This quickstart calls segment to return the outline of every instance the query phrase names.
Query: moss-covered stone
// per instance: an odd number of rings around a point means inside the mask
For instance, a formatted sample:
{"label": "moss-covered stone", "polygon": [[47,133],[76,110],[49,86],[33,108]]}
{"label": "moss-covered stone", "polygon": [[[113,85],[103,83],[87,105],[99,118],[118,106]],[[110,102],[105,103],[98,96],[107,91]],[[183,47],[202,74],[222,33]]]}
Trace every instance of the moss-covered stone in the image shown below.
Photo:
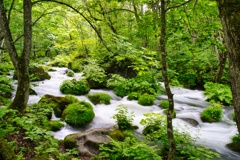
{"label": "moss-covered stone", "polygon": [[0,159],[3,160],[16,160],[17,158],[13,150],[9,145],[5,139],[4,138],[0,136]]}
{"label": "moss-covered stone", "polygon": [[144,106],[149,106],[153,105],[154,101],[156,98],[155,96],[147,94],[144,94],[140,96],[138,100],[138,103]]}
{"label": "moss-covered stone", "polygon": [[79,81],[78,81],[75,79],[71,80],[66,80],[62,83],[60,87],[60,91],[65,94],[81,95],[87,94],[90,90],[90,88],[88,82],[84,79],[83,79]]}
{"label": "moss-covered stone", "polygon": [[73,134],[71,134],[66,136],[64,139],[64,147],[67,149],[72,149],[77,147],[76,141],[77,135],[77,133]]}
{"label": "moss-covered stone", "polygon": [[203,111],[200,116],[203,122],[208,122],[212,123],[213,122],[217,122],[221,120],[222,116],[222,107],[220,106],[216,106],[212,105],[214,106],[210,106],[203,110]]}
{"label": "moss-covered stone", "polygon": [[145,135],[150,134],[154,132],[155,131],[159,130],[160,128],[160,126],[156,125],[150,125],[146,127],[145,127],[142,132],[144,136]]}
{"label": "moss-covered stone", "polygon": [[31,88],[30,87],[29,94],[32,95],[37,95],[36,91]]}
{"label": "moss-covered stone", "polygon": [[96,94],[88,95],[88,97],[93,104],[110,104],[110,102],[111,96],[105,93],[94,93]]}
{"label": "moss-covered stone", "polygon": [[169,107],[169,101],[168,100],[164,100],[160,102],[159,106],[164,109],[168,109]]}
{"label": "moss-covered stone", "polygon": [[87,103],[88,102],[80,101],[82,102],[73,103],[69,105],[68,106],[63,112],[62,117],[62,119],[68,123],[69,125],[76,126],[82,126],[87,124],[92,121],[95,116],[94,112],[92,108],[91,104]]}
{"label": "moss-covered stone", "polygon": [[57,131],[61,129],[64,125],[60,120],[55,120],[53,121],[49,121],[49,130],[52,131]]}
{"label": "moss-covered stone", "polygon": [[128,100],[138,100],[141,94],[137,92],[133,92],[128,95]]}
{"label": "moss-covered stone", "polygon": [[60,118],[62,115],[63,111],[66,107],[68,105],[71,103],[72,103],[72,101],[65,97],[59,97],[51,95],[45,94],[47,95],[45,95],[39,100],[38,105],[42,106],[47,107],[53,108],[55,116]]}

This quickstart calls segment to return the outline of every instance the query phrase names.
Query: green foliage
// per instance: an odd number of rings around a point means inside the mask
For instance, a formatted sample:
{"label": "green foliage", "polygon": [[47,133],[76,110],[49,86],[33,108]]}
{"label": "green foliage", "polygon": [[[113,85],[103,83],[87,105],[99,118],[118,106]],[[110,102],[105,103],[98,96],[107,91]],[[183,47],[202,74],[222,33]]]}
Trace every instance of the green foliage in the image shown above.
{"label": "green foliage", "polygon": [[128,100],[138,100],[140,96],[140,93],[136,92],[130,92],[132,93],[128,94]]}
{"label": "green foliage", "polygon": [[221,104],[213,103],[215,104],[213,104],[209,106],[205,109],[203,111],[201,114],[201,117],[202,121],[207,122],[217,122],[221,120],[222,116],[222,108]]}
{"label": "green foliage", "polygon": [[138,100],[138,103],[144,106],[150,106],[154,104],[154,101],[156,98],[154,95],[144,94],[140,96]]}
{"label": "green foliage", "polygon": [[[158,145],[160,154],[162,157],[166,157],[168,154],[169,149],[169,145],[167,133],[167,126],[166,117],[162,115],[155,113],[147,113],[149,114],[145,114],[146,118],[142,120],[141,119],[140,125],[141,123],[144,127],[145,130],[148,126],[153,126],[147,131],[149,132],[145,132],[145,137],[151,145],[153,143]],[[176,145],[176,149],[175,158],[178,159],[205,159],[210,160],[215,158],[216,157],[220,157],[220,155],[194,143],[196,141],[186,132],[181,132],[177,130],[174,130],[174,136]]]}
{"label": "green foliage", "polygon": [[99,151],[100,149],[99,159],[111,159],[115,160],[119,159],[130,160],[162,160],[162,158],[157,154],[156,149],[156,148],[149,146],[146,143],[138,141],[137,139],[129,137],[126,137],[123,142],[114,140],[115,139],[110,138],[110,143],[105,145],[100,145]]}
{"label": "green foliage", "polygon": [[17,158],[14,152],[14,151],[9,144],[4,138],[0,136],[0,154],[1,160],[3,157],[3,160],[15,160]]}
{"label": "green foliage", "polygon": [[53,120],[55,121],[50,121],[49,124],[49,130],[52,131],[57,131],[61,129],[64,125],[60,120]]}
{"label": "green foliage", "polygon": [[240,151],[239,146],[240,148],[240,135],[238,134],[234,135],[231,139],[231,142],[228,144],[227,145],[228,148],[236,152],[239,152]]}
{"label": "green foliage", "polygon": [[238,143],[239,145],[240,141],[240,135],[238,134],[236,135],[231,138],[233,144],[234,143]]}
{"label": "green foliage", "polygon": [[[172,118],[176,118],[176,110],[174,109],[172,114]],[[167,116],[168,113],[168,110],[170,109],[165,109],[164,112]]]}
{"label": "green foliage", "polygon": [[226,105],[231,105],[232,103],[232,94],[229,86],[227,85],[225,85],[217,83],[207,82],[206,84],[205,82],[204,88],[205,86],[205,90],[204,94],[207,96],[207,100],[209,101],[214,100],[214,101],[222,103]]}
{"label": "green foliage", "polygon": [[106,84],[107,77],[103,68],[98,65],[95,61],[90,61],[88,65],[85,65],[83,70],[84,76],[88,82],[91,88],[105,88]]}
{"label": "green foliage", "polygon": [[138,76],[134,78],[128,79],[122,77],[122,76],[115,74],[113,74],[111,78],[107,81],[107,87],[108,87],[114,90],[117,95],[122,97],[127,95],[131,93],[132,92],[137,92],[141,94],[147,93],[153,95],[162,93],[164,89],[150,77],[147,75]]}
{"label": "green foliage", "polygon": [[78,81],[75,79],[71,80],[66,80],[62,83],[60,87],[60,91],[65,94],[83,95],[88,93],[90,90],[90,88],[88,82],[84,79],[83,79],[79,81]]}
{"label": "green foliage", "polygon": [[67,70],[67,76],[70,77],[74,77],[74,72],[70,70]]}
{"label": "green foliage", "polygon": [[80,101],[82,102],[74,103],[73,103],[67,106],[67,108],[63,111],[62,118],[64,120],[70,125],[75,126],[82,126],[87,124],[91,122],[93,119],[95,115],[93,110],[91,104],[87,103],[88,102]]}
{"label": "green foliage", "polygon": [[165,100],[161,101],[159,105],[161,108],[168,109],[169,107],[169,101],[168,100]]}
{"label": "green foliage", "polygon": [[105,93],[94,93],[96,94],[88,95],[88,97],[92,103],[96,105],[97,104],[110,104],[111,96]]}
{"label": "green foliage", "polygon": [[231,114],[232,116],[232,120],[235,121],[236,121],[236,118],[234,110]]}
{"label": "green foliage", "polygon": [[0,76],[0,96],[7,98],[11,98],[12,94],[13,87],[12,84],[12,80],[9,78],[5,76]]}
{"label": "green foliage", "polygon": [[133,121],[133,115],[134,117],[133,113],[130,113],[130,115],[128,115],[128,110],[126,106],[122,105],[121,105],[114,111],[117,111],[117,113],[113,115],[113,117],[112,118],[116,120],[119,130],[123,131],[125,130],[132,129],[133,127],[132,123]]}
{"label": "green foliage", "polygon": [[64,144],[65,148],[70,149],[76,148],[77,147],[76,142],[76,138],[77,134],[69,134],[71,135],[67,135],[64,139]]}
{"label": "green foliage", "polygon": [[53,66],[63,67],[67,67],[69,62],[71,62],[71,58],[67,55],[62,54],[60,55],[56,55],[58,56],[54,57],[54,59],[50,64]]}

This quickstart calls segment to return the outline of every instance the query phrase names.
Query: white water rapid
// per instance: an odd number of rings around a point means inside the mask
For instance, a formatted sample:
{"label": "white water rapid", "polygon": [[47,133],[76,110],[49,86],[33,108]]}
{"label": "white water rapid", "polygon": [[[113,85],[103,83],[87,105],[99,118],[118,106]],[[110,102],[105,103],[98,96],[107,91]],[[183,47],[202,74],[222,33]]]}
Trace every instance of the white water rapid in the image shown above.
{"label": "white water rapid", "polygon": [[[207,105],[205,98],[202,91],[195,90],[191,90],[180,88],[171,88],[174,95],[175,104],[175,108],[177,112],[177,117],[173,121],[174,127],[175,127],[185,132],[189,132],[193,137],[198,137],[197,142],[204,145],[206,147],[218,152],[223,156],[219,159],[226,160],[235,160],[240,159],[240,154],[231,151],[224,146],[230,142],[230,138],[237,133],[236,127],[231,119],[232,108],[224,108],[223,118],[221,122],[215,123],[203,123],[200,118],[200,114]],[[90,128],[101,128],[110,127],[116,123],[111,117],[116,113],[115,109],[121,104],[122,104],[128,107],[129,113],[133,111],[135,116],[134,119],[134,124],[139,126],[139,133],[143,128],[139,123],[142,118],[144,118],[143,114],[151,112],[163,113],[163,109],[160,109],[157,105],[149,106],[142,106],[137,103],[137,101],[129,101],[126,97],[122,98],[115,95],[114,92],[105,90],[91,90],[90,93],[100,92],[104,92],[109,94],[112,98],[110,105],[93,105],[95,116],[94,120],[90,124],[84,128],[73,128],[67,125],[63,129],[59,131],[54,133],[55,138],[62,139],[67,135],[73,133],[83,131]],[[72,79],[65,74],[66,68],[61,68],[53,67],[57,72],[49,72],[51,79],[40,82],[37,86],[32,88],[37,92],[38,96],[30,96],[29,104],[36,103],[43,95],[48,94],[59,96],[65,96],[60,92],[59,87],[62,82],[67,79]],[[159,101],[168,97],[162,95],[156,100],[156,104],[159,104]],[[87,101],[91,103],[86,96],[77,96],[79,99]],[[186,121],[190,119],[193,120],[199,125],[192,125]],[[83,75],[79,74],[75,74],[75,78],[79,78]],[[53,116],[54,119],[57,118]]]}

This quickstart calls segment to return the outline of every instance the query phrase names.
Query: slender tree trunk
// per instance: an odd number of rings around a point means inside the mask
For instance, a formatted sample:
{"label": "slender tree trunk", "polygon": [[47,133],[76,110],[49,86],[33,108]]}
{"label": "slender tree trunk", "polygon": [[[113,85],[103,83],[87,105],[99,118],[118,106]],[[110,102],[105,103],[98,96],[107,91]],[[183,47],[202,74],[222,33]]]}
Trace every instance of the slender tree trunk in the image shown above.
{"label": "slender tree trunk", "polygon": [[239,30],[240,26],[240,1],[238,0],[217,0],[218,7],[221,20],[224,32],[224,38],[226,47],[228,51],[229,64],[230,76],[231,88],[233,99],[233,104],[236,117],[236,122],[239,134],[240,132],[240,80],[240,34]]}
{"label": "slender tree trunk", "polygon": [[18,85],[17,89],[16,94],[12,103],[9,107],[13,109],[16,109],[20,111],[20,113],[24,113],[26,108],[29,96],[29,86],[30,82],[29,77],[29,64],[31,51],[32,41],[32,23],[31,14],[32,4],[31,0],[24,0],[23,4],[24,14],[24,42],[22,54],[18,56],[11,33],[8,20],[6,16],[3,0],[0,0],[0,25],[1,29],[4,33],[4,36],[6,40],[6,43],[7,49],[11,58],[11,60],[17,72],[18,78]]}
{"label": "slender tree trunk", "polygon": [[174,108],[173,94],[172,94],[169,83],[167,72],[167,64],[166,59],[167,55],[165,47],[166,31],[166,13],[165,4],[164,0],[161,0],[161,30],[160,47],[160,51],[162,58],[162,74],[164,79],[164,83],[168,98],[169,103],[169,107],[167,115],[167,129],[168,139],[170,146],[169,151],[168,160],[173,160],[176,148],[175,143],[173,131],[172,119]]}

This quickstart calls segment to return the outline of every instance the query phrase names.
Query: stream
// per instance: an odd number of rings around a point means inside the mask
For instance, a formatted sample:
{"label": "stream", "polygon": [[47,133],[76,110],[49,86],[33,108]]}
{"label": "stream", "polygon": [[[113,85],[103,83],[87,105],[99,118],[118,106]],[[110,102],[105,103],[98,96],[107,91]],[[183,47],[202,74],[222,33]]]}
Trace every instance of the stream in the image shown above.
{"label": "stream", "polygon": [[[223,110],[223,117],[221,122],[215,123],[203,123],[200,118],[200,114],[204,108],[208,106],[202,91],[185,89],[176,87],[171,88],[174,95],[175,107],[177,113],[176,117],[173,121],[173,125],[180,130],[185,132],[189,132],[191,136],[197,138],[197,143],[201,144],[209,149],[217,151],[221,154],[221,160],[235,160],[240,159],[240,154],[232,151],[225,147],[226,144],[230,142],[230,138],[237,133],[237,129],[234,122],[231,119],[231,113],[234,109],[225,107]],[[152,112],[159,113],[163,113],[163,109],[159,108],[157,105],[162,99],[167,99],[166,95],[159,96],[155,102],[155,105],[149,106],[142,106],[137,103],[137,101],[131,101],[127,100],[127,96],[122,98],[115,95],[113,91],[105,90],[96,90],[92,89],[89,94],[100,92],[104,92],[108,94],[112,97],[110,105],[94,105],[90,102],[86,96],[77,96],[80,100],[84,100],[91,103],[94,109],[95,114],[95,118],[90,124],[83,128],[74,128],[70,126],[66,125],[59,131],[53,133],[55,138],[59,139],[63,139],[66,135],[78,132],[84,131],[91,128],[102,128],[111,127],[115,124],[115,120],[111,118],[116,112],[115,110],[118,106],[122,104],[128,107],[129,113],[132,111],[134,112],[134,125],[140,126],[138,130],[139,134],[142,131],[143,127],[139,124],[140,120],[144,118],[143,114]],[[57,71],[50,71],[51,80],[45,80],[41,82],[37,82],[37,85],[32,87],[38,95],[31,95],[28,103],[30,104],[38,102],[43,95],[48,94],[59,96],[65,96],[60,92],[59,87],[64,80],[75,78],[81,78],[83,74],[79,73],[75,73],[75,77],[69,77],[64,73],[68,68],[64,68],[52,67]],[[199,125],[193,125],[186,121],[190,119],[194,121]],[[57,119],[53,114],[52,119]]]}

